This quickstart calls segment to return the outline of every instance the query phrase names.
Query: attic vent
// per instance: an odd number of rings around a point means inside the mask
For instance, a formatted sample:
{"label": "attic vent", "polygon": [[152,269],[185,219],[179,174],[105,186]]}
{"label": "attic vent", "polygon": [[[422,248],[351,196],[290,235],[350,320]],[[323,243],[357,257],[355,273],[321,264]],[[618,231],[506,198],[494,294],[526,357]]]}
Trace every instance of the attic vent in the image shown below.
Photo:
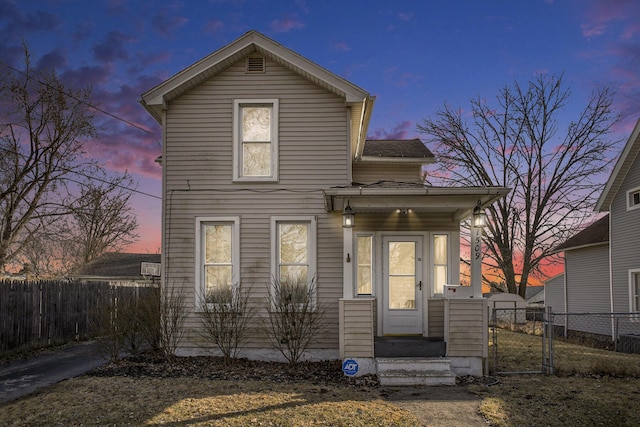
{"label": "attic vent", "polygon": [[265,73],[265,57],[248,57],[246,61],[246,73]]}

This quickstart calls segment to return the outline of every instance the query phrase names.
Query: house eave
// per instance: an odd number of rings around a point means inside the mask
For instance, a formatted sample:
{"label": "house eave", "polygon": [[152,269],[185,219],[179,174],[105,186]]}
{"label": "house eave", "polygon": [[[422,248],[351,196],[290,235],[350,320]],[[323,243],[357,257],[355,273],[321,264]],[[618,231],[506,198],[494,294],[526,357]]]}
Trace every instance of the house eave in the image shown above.
{"label": "house eave", "polygon": [[599,242],[591,243],[564,248],[554,249],[550,251],[551,254],[555,254],[572,251],[574,250],[583,249],[600,246],[609,245],[609,241],[605,241],[603,242]]}
{"label": "house eave", "polygon": [[419,187],[405,188],[401,186],[391,187],[363,187],[345,187],[323,189],[326,211],[342,211],[348,203],[356,213],[375,212],[393,212],[399,210],[410,210],[416,213],[425,213],[446,215],[453,220],[462,220],[469,217],[478,203],[484,208],[509,193],[510,189],[505,187]]}
{"label": "house eave", "polygon": [[249,31],[236,40],[181,71],[143,94],[140,102],[145,108],[156,120],[160,121],[161,111],[169,102],[234,64],[243,58],[256,52],[266,56],[297,74],[302,76],[335,94],[344,98],[347,104],[360,103],[370,98],[369,94],[362,89],[274,41],[255,31]]}
{"label": "house eave", "polygon": [[617,161],[611,174],[596,204],[595,211],[600,212],[604,212],[608,211],[625,177],[629,171],[635,159],[640,151],[640,118],[636,124],[633,131]]}
{"label": "house eave", "polygon": [[357,159],[356,159],[355,163],[366,163],[389,164],[411,164],[420,165],[431,164],[435,163],[435,158],[426,157],[420,158],[387,157],[363,156]]}

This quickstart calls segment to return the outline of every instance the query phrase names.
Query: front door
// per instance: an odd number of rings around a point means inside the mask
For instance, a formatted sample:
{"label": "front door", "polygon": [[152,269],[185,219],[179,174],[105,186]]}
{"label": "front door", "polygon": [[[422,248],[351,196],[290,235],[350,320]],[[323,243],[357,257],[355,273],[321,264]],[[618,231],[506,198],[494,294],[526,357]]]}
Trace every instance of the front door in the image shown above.
{"label": "front door", "polygon": [[383,335],[422,335],[423,327],[422,290],[423,286],[422,279],[422,236],[384,236],[383,244]]}

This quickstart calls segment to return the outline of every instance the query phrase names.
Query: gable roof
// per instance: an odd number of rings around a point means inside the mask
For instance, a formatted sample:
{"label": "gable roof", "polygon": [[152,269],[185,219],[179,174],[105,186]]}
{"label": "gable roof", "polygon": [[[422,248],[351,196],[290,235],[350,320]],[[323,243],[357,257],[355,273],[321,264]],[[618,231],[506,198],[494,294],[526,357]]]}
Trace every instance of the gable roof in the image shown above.
{"label": "gable roof", "polygon": [[364,90],[265,36],[255,31],[249,31],[237,39],[176,74],[153,88],[142,94],[140,102],[158,122],[161,122],[161,114],[167,103],[178,97],[251,54],[258,53],[267,57],[295,73],[304,77],[327,90],[339,96],[344,97],[347,103],[364,103],[369,104],[373,98]]}
{"label": "gable roof", "polygon": [[554,253],[581,248],[605,244],[609,243],[609,215],[604,216],[581,231],[553,249]]}
{"label": "gable roof", "polygon": [[142,277],[141,272],[141,262],[161,263],[161,254],[145,254],[129,253],[109,252],[104,254],[96,259],[77,269],[71,276],[75,278],[90,278],[95,279],[99,278],[110,279],[138,279]]}
{"label": "gable roof", "polygon": [[603,191],[600,196],[596,205],[595,210],[600,212],[609,211],[609,208],[621,186],[624,179],[631,168],[640,151],[640,118],[634,128],[629,139],[626,144],[609,178]]}
{"label": "gable roof", "polygon": [[374,162],[381,161],[389,161],[407,163],[416,163],[420,164],[431,163],[435,162],[435,156],[425,145],[419,138],[408,140],[366,140],[364,146],[360,161],[370,161]]}

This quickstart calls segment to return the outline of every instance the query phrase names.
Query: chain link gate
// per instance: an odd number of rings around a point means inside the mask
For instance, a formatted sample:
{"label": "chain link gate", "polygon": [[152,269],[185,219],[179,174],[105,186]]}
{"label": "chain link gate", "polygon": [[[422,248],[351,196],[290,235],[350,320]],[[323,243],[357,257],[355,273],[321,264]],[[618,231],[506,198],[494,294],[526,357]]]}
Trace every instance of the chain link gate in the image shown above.
{"label": "chain link gate", "polygon": [[491,374],[536,374],[553,372],[553,329],[553,322],[549,320],[549,314],[538,311],[532,311],[525,308],[493,308],[490,317],[490,356],[492,360]]}

